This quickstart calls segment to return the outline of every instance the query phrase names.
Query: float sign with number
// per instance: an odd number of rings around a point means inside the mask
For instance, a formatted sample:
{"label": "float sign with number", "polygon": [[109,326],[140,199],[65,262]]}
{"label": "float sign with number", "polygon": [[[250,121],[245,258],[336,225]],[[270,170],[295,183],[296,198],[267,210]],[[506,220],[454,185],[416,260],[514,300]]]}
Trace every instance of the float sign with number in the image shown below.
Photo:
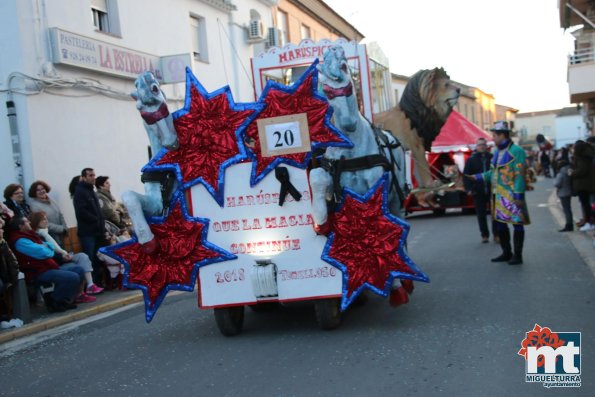
{"label": "float sign with number", "polygon": [[[306,170],[283,164],[287,169],[291,183],[301,195],[299,202],[288,193],[280,207],[280,183],[275,176],[275,172],[270,172],[256,186],[250,187],[251,163],[241,163],[226,168],[224,206],[220,207],[201,184],[191,188],[191,202],[194,216],[210,219],[208,237],[210,242],[236,255],[238,259],[201,267],[199,273],[199,305],[203,308],[250,304],[268,301],[287,301],[334,297],[341,297],[342,275],[340,270],[323,261],[320,257],[327,238],[314,233],[310,192]],[[273,156],[310,151],[310,138],[305,114],[294,115],[258,120],[258,127],[263,156]]]}

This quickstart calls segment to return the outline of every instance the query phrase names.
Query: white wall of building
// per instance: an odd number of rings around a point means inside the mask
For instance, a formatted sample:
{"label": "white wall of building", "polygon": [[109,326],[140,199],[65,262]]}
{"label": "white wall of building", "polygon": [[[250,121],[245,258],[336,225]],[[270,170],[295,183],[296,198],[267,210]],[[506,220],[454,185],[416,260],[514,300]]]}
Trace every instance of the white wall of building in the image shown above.
{"label": "white wall of building", "polygon": [[580,139],[585,139],[588,133],[585,124],[581,115],[577,113],[577,115],[557,117],[555,121],[555,128],[556,132],[555,137],[555,147],[560,148],[573,143]]}
{"label": "white wall of building", "polygon": [[[4,108],[0,123],[0,188],[15,181],[12,147],[5,103],[9,97],[7,79],[11,73],[18,72],[34,77],[42,77],[42,65],[50,61],[48,28],[55,27],[97,40],[159,56],[192,52],[190,14],[205,19],[208,62],[195,61],[193,67],[195,74],[209,92],[230,84],[236,102],[254,100],[250,69],[250,58],[264,49],[264,44],[247,43],[245,29],[250,21],[250,9],[255,9],[262,17],[265,27],[271,24],[271,0],[236,0],[237,11],[227,12],[209,4],[217,1],[181,0],[108,0],[117,10],[121,36],[115,36],[96,31],[93,25],[89,1],[53,0],[3,0],[0,5],[0,98]],[[148,142],[140,117],[131,99],[116,99],[83,90],[53,88],[35,95],[25,95],[14,92],[22,151],[25,189],[36,179],[46,180],[52,188],[51,196],[58,201],[70,226],[77,226],[67,189],[70,179],[85,167],[94,167],[98,175],[110,175],[113,192],[118,198],[125,189],[141,190],[140,169],[148,160],[147,150]],[[130,93],[134,87],[132,79],[114,76],[87,69],[54,64],[56,74],[63,79],[93,79],[122,93]],[[164,85],[171,113],[183,106],[184,83]],[[23,87],[23,80],[14,81],[10,88]]]}
{"label": "white wall of building", "polygon": [[525,139],[535,141],[536,134],[542,134],[551,139],[555,139],[556,117],[556,112],[550,113],[552,114],[538,115],[527,117],[519,117],[517,114],[515,125],[516,130],[520,132],[526,131]]}

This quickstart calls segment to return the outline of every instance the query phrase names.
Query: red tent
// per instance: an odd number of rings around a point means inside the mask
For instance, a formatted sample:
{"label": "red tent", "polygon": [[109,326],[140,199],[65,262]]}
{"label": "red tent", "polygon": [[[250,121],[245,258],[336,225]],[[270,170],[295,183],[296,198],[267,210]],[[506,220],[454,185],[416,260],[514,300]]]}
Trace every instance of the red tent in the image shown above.
{"label": "red tent", "polygon": [[[486,139],[489,145],[493,145],[493,140],[490,134],[482,130],[468,120],[459,113],[453,110],[433,143],[431,152],[426,154],[433,178],[443,180],[444,166],[456,165],[458,169],[462,173],[466,161],[474,149],[477,139],[481,137]],[[447,190],[443,195],[438,197],[438,207],[431,208],[420,206],[415,195],[409,195],[405,202],[406,212],[413,212],[423,210],[433,209],[435,213],[443,213],[446,208],[456,208],[469,209],[474,207],[472,198],[464,192],[462,185],[462,174],[455,185],[455,186]],[[415,176],[415,165],[410,158],[408,182],[413,188],[418,186]]]}
{"label": "red tent", "polygon": [[441,130],[439,134],[432,144],[432,152],[448,152],[467,151],[471,148],[474,149],[476,140],[481,137],[485,138],[489,142],[493,141],[492,136],[469,121],[458,112],[453,110]]}

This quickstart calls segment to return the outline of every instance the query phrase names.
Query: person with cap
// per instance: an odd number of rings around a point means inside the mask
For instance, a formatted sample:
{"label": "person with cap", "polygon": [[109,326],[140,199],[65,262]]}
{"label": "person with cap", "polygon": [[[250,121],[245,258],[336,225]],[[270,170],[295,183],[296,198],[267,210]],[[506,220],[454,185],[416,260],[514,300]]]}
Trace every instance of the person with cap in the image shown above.
{"label": "person with cap", "polygon": [[[481,181],[491,181],[492,191],[492,215],[495,222],[502,250],[502,254],[492,259],[491,262],[506,262],[510,265],[519,265],[523,263],[522,255],[525,234],[524,225],[530,224],[530,220],[525,199],[526,181],[525,183],[526,165],[525,161],[526,157],[525,152],[522,148],[512,142],[510,135],[511,131],[506,121],[499,121],[490,129],[497,149],[492,160],[491,169],[485,172],[467,176],[471,179]],[[514,253],[511,245],[508,224],[512,224],[514,231],[513,237]]]}

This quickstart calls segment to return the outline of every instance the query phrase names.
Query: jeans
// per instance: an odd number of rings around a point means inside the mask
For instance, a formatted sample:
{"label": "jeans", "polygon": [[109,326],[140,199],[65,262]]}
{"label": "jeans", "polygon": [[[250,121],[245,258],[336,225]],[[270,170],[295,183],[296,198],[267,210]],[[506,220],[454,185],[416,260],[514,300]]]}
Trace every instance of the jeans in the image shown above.
{"label": "jeans", "polygon": [[480,193],[474,194],[472,196],[476,212],[479,227],[482,237],[489,238],[490,234],[487,224],[487,205],[489,198],[489,196],[485,194]]}
{"label": "jeans", "polygon": [[61,269],[57,270],[52,269],[43,273],[37,277],[37,282],[42,284],[47,283],[54,283],[54,290],[52,296],[55,302],[61,302],[67,299],[73,299],[79,289],[81,278],[76,272]]}
{"label": "jeans", "polygon": [[100,283],[101,279],[102,269],[102,264],[96,254],[100,246],[101,236],[79,236],[83,251],[92,262],[93,276],[93,280],[95,284]]}
{"label": "jeans", "polygon": [[567,229],[568,227],[573,228],[573,216],[571,206],[571,196],[567,196],[569,197],[559,197],[564,212],[565,218],[565,225]]}

